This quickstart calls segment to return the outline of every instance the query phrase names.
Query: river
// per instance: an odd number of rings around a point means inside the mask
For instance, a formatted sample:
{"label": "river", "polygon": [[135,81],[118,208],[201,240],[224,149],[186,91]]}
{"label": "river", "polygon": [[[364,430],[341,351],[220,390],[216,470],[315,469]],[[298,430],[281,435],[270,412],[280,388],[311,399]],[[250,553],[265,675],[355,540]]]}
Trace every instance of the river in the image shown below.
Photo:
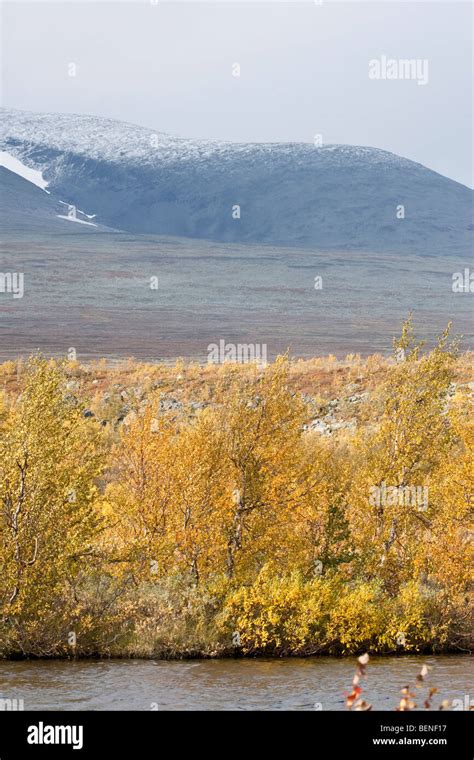
{"label": "river", "polygon": [[[173,661],[142,660],[22,661],[0,661],[0,698],[23,700],[24,710],[328,710],[344,710],[344,693],[349,691],[356,663],[356,657],[344,658],[319,657],[304,659],[240,659]],[[437,709],[442,700],[459,700],[453,704],[459,710],[474,699],[474,672],[473,657],[452,655],[432,656],[409,655],[401,657],[372,657],[368,666],[367,679],[363,684],[363,696],[378,710],[392,710],[398,703],[400,689],[409,684],[414,685],[417,674],[424,663],[431,667],[425,683],[418,689],[420,706],[430,685],[439,688],[432,705]]]}

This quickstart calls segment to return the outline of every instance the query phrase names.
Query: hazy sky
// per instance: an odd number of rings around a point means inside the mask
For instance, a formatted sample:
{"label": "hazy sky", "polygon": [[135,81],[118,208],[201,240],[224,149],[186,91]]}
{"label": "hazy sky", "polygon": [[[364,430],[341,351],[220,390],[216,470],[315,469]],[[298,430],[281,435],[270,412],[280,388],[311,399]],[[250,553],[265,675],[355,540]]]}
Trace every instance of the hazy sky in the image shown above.
{"label": "hazy sky", "polygon": [[[108,2],[3,2],[2,47],[2,104],[10,108],[95,114],[129,121],[181,136],[244,141],[311,141],[320,133],[324,143],[345,143],[380,147],[412,159],[465,184],[473,186],[472,143],[473,122],[472,9],[470,2],[359,2],[315,1],[269,2],[182,2],[175,0]],[[428,60],[428,82],[423,85],[412,79],[369,79],[369,60],[386,58]],[[240,63],[241,77],[232,76],[232,64]],[[76,77],[68,76],[68,65],[76,65]]]}

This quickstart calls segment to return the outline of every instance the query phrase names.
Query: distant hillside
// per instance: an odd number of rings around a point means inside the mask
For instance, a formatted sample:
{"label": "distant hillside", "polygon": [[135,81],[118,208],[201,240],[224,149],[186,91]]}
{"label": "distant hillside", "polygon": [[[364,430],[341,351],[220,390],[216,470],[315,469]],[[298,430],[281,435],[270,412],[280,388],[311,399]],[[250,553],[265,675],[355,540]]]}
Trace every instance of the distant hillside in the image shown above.
{"label": "distant hillside", "polygon": [[[30,167],[40,169],[54,195],[98,215],[100,222],[114,228],[135,232],[210,239],[219,241],[268,243],[273,245],[384,249],[407,248],[427,253],[472,251],[472,227],[473,191],[412,161],[378,149],[340,145],[317,147],[307,143],[237,144],[177,138],[145,128],[108,119],[68,114],[40,114],[3,109],[0,146]],[[399,205],[404,205],[405,219],[395,216]],[[232,208],[240,205],[240,219],[233,218]]]}

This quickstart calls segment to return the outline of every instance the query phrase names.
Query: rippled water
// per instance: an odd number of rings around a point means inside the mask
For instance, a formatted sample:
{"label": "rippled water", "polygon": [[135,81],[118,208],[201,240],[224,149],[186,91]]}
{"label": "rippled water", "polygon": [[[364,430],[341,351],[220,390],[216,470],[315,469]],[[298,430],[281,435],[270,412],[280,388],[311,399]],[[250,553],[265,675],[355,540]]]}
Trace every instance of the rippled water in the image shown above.
{"label": "rippled water", "polygon": [[[356,662],[355,658],[340,659],[322,657],[309,659],[289,659],[166,661],[122,660],[94,661],[28,661],[0,663],[0,698],[23,699],[25,710],[263,710],[344,710],[344,692],[349,690]],[[409,683],[413,684],[423,662],[432,667],[426,685],[418,691],[423,699],[430,684],[440,689],[433,700],[436,708],[443,699],[460,700],[456,707],[474,698],[474,672],[473,659],[467,656],[414,656],[372,658],[368,667],[368,678],[364,685],[364,697],[380,710],[392,710],[397,704],[400,689]]]}

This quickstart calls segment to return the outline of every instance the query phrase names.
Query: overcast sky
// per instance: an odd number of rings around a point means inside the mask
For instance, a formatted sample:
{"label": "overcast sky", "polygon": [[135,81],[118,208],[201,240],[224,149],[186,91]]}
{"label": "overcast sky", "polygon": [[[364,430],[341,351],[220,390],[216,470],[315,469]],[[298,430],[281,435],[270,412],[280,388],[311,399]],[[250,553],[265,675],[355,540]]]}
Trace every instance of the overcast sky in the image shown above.
{"label": "overcast sky", "polygon": [[[87,113],[125,120],[181,136],[243,141],[311,141],[320,133],[324,142],[375,146],[408,157],[463,183],[473,186],[472,145],[472,5],[468,2],[339,2],[335,0],[278,2],[184,2],[170,0],[123,2],[34,2],[3,2],[2,102],[5,107],[39,111]],[[368,78],[369,61],[384,56],[396,59],[428,59],[428,83],[423,85],[414,80],[376,80]],[[232,76],[232,64],[240,63],[241,77]],[[68,76],[68,65],[76,65],[76,77]]]}

